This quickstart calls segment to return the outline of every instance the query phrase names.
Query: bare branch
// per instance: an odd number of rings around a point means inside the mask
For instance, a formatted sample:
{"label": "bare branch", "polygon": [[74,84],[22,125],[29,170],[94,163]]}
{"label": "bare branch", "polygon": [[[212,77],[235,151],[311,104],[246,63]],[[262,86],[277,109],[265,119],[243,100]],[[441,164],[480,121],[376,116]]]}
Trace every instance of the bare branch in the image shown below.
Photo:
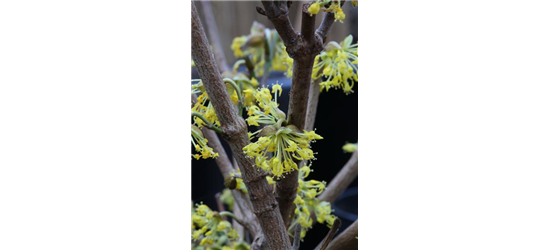
{"label": "bare branch", "polygon": [[307,131],[313,130],[316,116],[319,99],[320,91],[320,83],[322,79],[323,78],[319,78],[311,82],[310,86],[308,104],[307,111],[307,115],[305,123],[305,130],[309,130]]}
{"label": "bare branch", "polygon": [[330,203],[335,201],[352,182],[358,175],[358,150],[353,153],[351,157],[345,165],[338,173],[329,183],[325,190],[319,197],[320,200],[330,202]]}
{"label": "bare branch", "polygon": [[277,201],[269,190],[270,188],[265,178],[267,174],[255,167],[252,159],[245,157],[242,148],[250,143],[247,133],[247,127],[243,118],[239,116],[230,98],[222,79],[214,59],[193,1],[192,4],[192,17],[191,21],[192,35],[192,56],[207,93],[214,108],[224,131],[224,137],[229,144],[233,155],[241,168],[244,182],[248,189],[254,212],[256,215],[265,237],[263,244],[264,249],[290,249],[291,245],[285,229],[284,223],[280,214]]}
{"label": "bare branch", "polygon": [[300,234],[301,236],[301,225],[298,223],[295,228],[293,240],[292,250],[298,250],[300,247],[300,243],[301,239]]}
{"label": "bare branch", "polygon": [[328,233],[320,244],[314,249],[317,250],[325,250],[328,246],[329,244],[332,240],[341,225],[341,220],[338,218],[337,217],[333,224]]}
{"label": "bare branch", "polygon": [[[333,24],[335,20],[335,16],[334,13],[328,12],[324,15],[324,17],[319,27],[316,31],[316,32],[320,37],[323,41],[325,39],[327,34],[329,30]],[[346,1],[341,1],[341,6],[343,6],[345,2]]]}
{"label": "bare branch", "polygon": [[[239,234],[237,235],[244,235],[245,231],[243,226],[235,220],[232,222],[232,226],[234,230]],[[237,205],[233,203],[233,211],[234,215],[240,218],[243,218],[243,221],[247,219],[242,217],[242,213],[243,214],[240,208],[240,205]],[[236,200],[235,198],[235,202],[236,204]]]}
{"label": "bare branch", "polygon": [[327,250],[347,250],[358,249],[358,241],[356,237],[358,236],[358,220],[357,220],[352,224],[344,231],[340,234],[330,243],[326,249]]}
{"label": "bare branch", "polygon": [[218,153],[219,157],[215,158],[216,164],[221,172],[224,179],[230,178],[232,173],[236,172],[235,171],[228,156],[217,135],[216,132],[209,129],[202,129],[203,135],[208,141],[208,145],[212,148],[214,152]]}
{"label": "bare branch", "polygon": [[314,43],[315,27],[315,19],[316,15],[311,15],[308,11],[308,7],[313,3],[307,3],[302,5],[302,22],[301,33],[303,37],[306,41],[310,43]]}
{"label": "bare branch", "polygon": [[264,7],[264,13],[273,24],[278,32],[281,38],[286,46],[287,47],[294,43],[297,39],[298,35],[293,28],[288,15],[288,7],[286,1],[277,1],[261,0]]}
{"label": "bare branch", "polygon": [[212,44],[214,55],[218,65],[221,72],[225,72],[231,70],[227,63],[218,30],[215,19],[215,16],[210,1],[204,0],[199,2],[202,10],[203,15],[205,18],[205,28],[208,33],[208,37],[211,44]]}

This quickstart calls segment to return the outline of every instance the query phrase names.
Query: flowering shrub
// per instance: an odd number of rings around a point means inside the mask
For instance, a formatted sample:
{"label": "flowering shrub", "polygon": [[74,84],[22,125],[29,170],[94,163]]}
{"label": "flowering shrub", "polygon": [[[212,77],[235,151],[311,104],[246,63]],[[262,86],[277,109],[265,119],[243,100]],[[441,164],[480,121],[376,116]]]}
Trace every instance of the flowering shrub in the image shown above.
{"label": "flowering shrub", "polygon": [[[340,221],[333,213],[331,202],[349,185],[348,178],[336,179],[331,184],[321,180],[309,179],[316,156],[311,143],[324,138],[314,130],[314,119],[320,91],[340,89],[346,94],[354,93],[358,79],[358,45],[352,43],[353,37],[349,36],[340,42],[324,42],[326,32],[335,21],[343,22],[345,15],[342,9],[343,1],[329,1],[315,0],[303,6],[303,26],[311,26],[313,35],[304,27],[301,33],[295,31],[289,22],[287,10],[292,4],[287,1],[263,1],[264,9],[258,6],[257,11],[266,16],[273,22],[275,29],[269,29],[258,22],[254,22],[248,34],[234,38],[230,47],[237,60],[230,68],[221,57],[215,61],[193,4],[193,67],[197,67],[202,79],[192,79],[193,102],[191,106],[192,121],[191,134],[193,149],[192,160],[215,159],[224,179],[226,188],[218,194],[218,213],[202,203],[193,205],[192,214],[192,249],[297,249],[309,230],[316,223],[325,224],[333,233],[340,225]],[[341,148],[353,155],[342,171],[348,171],[351,179],[356,177],[358,143],[348,143]],[[279,71],[292,78],[291,92],[284,92],[281,84],[270,82],[269,75],[271,71]],[[287,114],[280,109],[279,97],[289,94],[290,102]],[[314,31],[314,19],[321,11],[325,13],[321,26]],[[220,143],[221,138],[229,144],[234,161],[231,161]],[[332,237],[327,237],[322,249],[336,249],[327,245]],[[218,75],[217,67],[225,69]],[[353,7],[357,6],[357,1],[351,1]]]}

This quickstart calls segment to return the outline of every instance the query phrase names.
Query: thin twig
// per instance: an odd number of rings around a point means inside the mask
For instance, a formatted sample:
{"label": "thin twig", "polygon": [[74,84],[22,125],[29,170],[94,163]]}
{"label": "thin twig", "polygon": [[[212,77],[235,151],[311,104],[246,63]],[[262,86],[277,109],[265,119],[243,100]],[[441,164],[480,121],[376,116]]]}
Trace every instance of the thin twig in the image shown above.
{"label": "thin twig", "polygon": [[[242,237],[245,235],[245,231],[243,226],[235,220],[232,224],[233,228],[237,233],[239,235]],[[240,208],[240,205],[234,203],[236,203],[236,198],[233,203],[233,212],[237,217],[243,218],[243,220],[246,220],[246,218],[241,215],[243,214]],[[232,191],[234,191],[233,189]]]}
{"label": "thin twig", "polygon": [[198,112],[192,111],[191,114],[191,116],[197,117],[199,118],[205,123],[206,127],[219,133],[223,133],[223,130],[220,128],[216,126],[205,118],[203,115]]}
{"label": "thin twig", "polygon": [[358,239],[356,238],[358,235],[358,220],[357,220],[352,224],[344,231],[340,234],[330,243],[326,249],[327,250],[349,250],[358,249]]}
{"label": "thin twig", "polygon": [[[316,34],[320,36],[320,38],[324,40],[325,39],[328,32],[333,24],[335,20],[335,16],[334,13],[330,12],[327,12],[324,16],[324,17],[319,27],[317,28],[316,33]],[[341,1],[341,6],[343,6],[345,2],[346,1]]]}
{"label": "thin twig", "polygon": [[287,47],[294,43],[298,36],[291,23],[288,14],[288,9],[286,1],[279,1],[261,0],[264,7],[263,12],[273,24],[280,36],[286,46]]}
{"label": "thin twig", "polygon": [[227,63],[224,51],[222,45],[215,19],[215,15],[212,7],[210,1],[206,0],[199,1],[200,5],[201,5],[202,13],[205,18],[205,30],[207,31],[209,40],[212,45],[215,58],[219,67],[219,69],[222,73],[231,70]]}
{"label": "thin twig", "polygon": [[313,3],[307,3],[302,5],[302,19],[301,33],[304,39],[310,43],[313,43],[314,39],[315,29],[315,23],[316,15],[311,15],[308,11],[308,7]]}
{"label": "thin twig", "polygon": [[322,77],[312,81],[310,85],[308,104],[307,111],[307,116],[305,124],[305,130],[309,130],[307,131],[313,130],[316,116],[319,99],[320,91],[320,82],[322,81]]}
{"label": "thin twig", "polygon": [[301,232],[301,225],[298,223],[295,228],[295,229],[293,237],[293,241],[292,250],[298,250],[300,248],[301,236],[300,238]]}
{"label": "thin twig", "polygon": [[336,218],[333,224],[328,233],[320,244],[314,249],[317,250],[325,250],[328,246],[329,244],[332,240],[341,225],[341,220],[338,218]]}
{"label": "thin twig", "polygon": [[232,218],[238,222],[238,223],[247,228],[251,227],[245,221],[240,218],[239,218],[234,214],[232,212],[226,211],[222,211],[224,212],[220,212],[219,215],[224,216],[228,216]]}

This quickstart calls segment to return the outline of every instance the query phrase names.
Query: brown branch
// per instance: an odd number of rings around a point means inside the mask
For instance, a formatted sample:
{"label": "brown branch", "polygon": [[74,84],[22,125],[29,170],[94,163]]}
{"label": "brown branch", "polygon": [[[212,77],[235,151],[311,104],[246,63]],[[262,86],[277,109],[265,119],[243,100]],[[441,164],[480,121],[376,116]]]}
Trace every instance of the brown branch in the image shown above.
{"label": "brown branch", "polygon": [[[244,227],[239,223],[235,220],[233,220],[232,226],[234,230],[239,234],[237,235],[243,236],[245,232]],[[235,202],[236,204],[236,200],[235,198],[233,203],[233,214],[238,217],[243,219],[241,220],[245,220],[247,219],[242,217],[243,213],[241,212],[240,205],[238,205],[234,204]]]}
{"label": "brown branch", "polygon": [[[305,124],[307,109],[309,90],[309,86],[311,81],[311,77],[314,60],[314,56],[310,56],[305,57],[295,58],[292,81],[292,85],[290,93],[289,112],[288,110],[289,123],[294,125],[298,128],[302,130],[305,128]],[[290,224],[292,211],[294,206],[293,202],[295,198],[298,184],[298,171],[294,171],[278,182],[277,189],[277,198],[279,203],[282,216],[287,226]],[[297,164],[301,166],[301,163],[297,162]]]}
{"label": "brown branch", "polygon": [[[333,24],[335,20],[335,16],[334,13],[328,12],[324,15],[324,17],[319,27],[317,28],[316,32],[317,36],[318,34],[322,40],[324,40],[329,30]],[[345,2],[346,1],[341,1],[341,6],[343,6]]]}
{"label": "brown branch", "polygon": [[295,228],[293,240],[292,250],[298,250],[300,247],[300,243],[301,239],[300,234],[301,236],[301,225],[298,223]]}
{"label": "brown branch", "polygon": [[266,174],[264,171],[260,171],[255,167],[252,159],[245,157],[242,148],[250,143],[247,133],[247,127],[243,118],[238,115],[237,111],[233,105],[214,59],[196,9],[195,5],[193,0],[192,5],[192,17],[191,21],[192,35],[192,56],[205,87],[207,93],[225,132],[223,136],[229,144],[233,155],[241,168],[244,182],[248,189],[253,210],[257,217],[263,233],[265,236],[263,243],[264,249],[290,249],[291,245],[285,229],[284,223],[280,214],[277,201],[269,190],[270,188],[265,178]]}
{"label": "brown branch", "polygon": [[[288,110],[289,123],[294,125],[298,128],[302,130],[305,128],[305,124],[307,109],[309,90],[309,86],[311,81],[311,77],[314,60],[314,56],[294,58],[294,65],[292,81],[292,85],[290,93],[289,112]],[[293,202],[295,198],[298,184],[298,171],[294,171],[278,182],[277,189],[277,198],[280,205],[281,213],[286,224],[288,226],[290,223],[294,205]],[[296,162],[301,166],[303,163]]]}
{"label": "brown branch", "polygon": [[[289,56],[294,59],[292,82],[288,112],[288,122],[293,125],[302,130],[305,128],[305,122],[307,111],[308,98],[314,59],[322,49],[322,42],[320,37],[314,35],[315,15],[311,16],[308,12],[307,8],[307,4],[302,5],[302,34],[296,34],[291,25],[286,1],[262,1],[267,16],[272,22],[281,38],[284,42]],[[294,171],[278,182],[276,192],[281,214],[287,227],[290,225],[298,183],[298,172]],[[303,163],[296,162],[299,166]]]}
{"label": "brown branch", "polygon": [[[287,47],[294,43],[299,35],[295,31],[290,21],[288,14],[288,10],[287,1],[277,1],[261,0],[264,7],[264,13],[260,13],[265,15],[273,24],[284,43],[286,47]],[[259,11],[261,10],[257,9],[259,13]]]}
{"label": "brown branch", "polygon": [[304,39],[310,43],[314,43],[315,27],[315,19],[316,15],[311,15],[308,11],[308,7],[313,3],[307,3],[302,5],[302,19],[301,33]]}
{"label": "brown branch", "polygon": [[202,13],[205,18],[205,28],[208,33],[208,38],[213,48],[214,56],[219,67],[219,69],[222,73],[231,70],[227,63],[218,30],[215,19],[215,16],[210,1],[204,0],[199,2],[201,6]]}
{"label": "brown branch", "polygon": [[332,240],[341,225],[341,220],[338,218],[337,217],[333,224],[328,233],[323,240],[315,249],[316,250],[325,250],[328,246],[329,244]]}
{"label": "brown branch", "polygon": [[293,18],[293,25],[295,29],[301,29],[302,15],[303,12],[301,11],[296,11],[296,13],[294,17]]}
{"label": "brown branch", "polygon": [[202,131],[204,136],[208,141],[208,145],[212,148],[214,152],[218,153],[219,156],[215,159],[217,165],[224,179],[230,178],[231,174],[235,172],[235,170],[229,158],[216,133],[210,129],[204,128]]}
{"label": "brown branch", "polygon": [[327,250],[347,250],[358,249],[358,241],[356,238],[358,235],[358,220],[357,220],[352,224],[344,231],[340,234],[330,243],[326,249]]}
{"label": "brown branch", "polygon": [[329,183],[325,190],[319,197],[320,200],[329,202],[331,203],[335,201],[352,182],[358,175],[358,150],[353,152],[352,156],[344,166],[338,173]]}
{"label": "brown branch", "polygon": [[307,131],[313,130],[316,116],[319,99],[320,91],[320,83],[322,79],[323,78],[319,78],[317,79],[312,81],[310,85],[309,96],[308,100],[307,115],[305,123],[305,130],[309,130]]}

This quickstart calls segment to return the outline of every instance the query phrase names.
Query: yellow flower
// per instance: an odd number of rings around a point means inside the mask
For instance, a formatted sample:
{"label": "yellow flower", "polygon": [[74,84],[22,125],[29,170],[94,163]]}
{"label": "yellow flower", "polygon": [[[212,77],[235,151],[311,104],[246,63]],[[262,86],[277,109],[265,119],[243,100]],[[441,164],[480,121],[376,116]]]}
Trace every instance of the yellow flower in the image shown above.
{"label": "yellow flower", "polygon": [[315,58],[315,63],[313,67],[313,71],[312,78],[317,79],[323,76],[327,78],[326,80],[320,83],[321,90],[329,90],[330,88],[341,89],[347,94],[353,93],[353,88],[355,83],[358,82],[358,71],[357,67],[358,61],[358,51],[357,44],[351,44],[353,39],[351,34],[340,43],[331,42],[327,44],[325,50]]}
{"label": "yellow flower", "polygon": [[238,244],[241,249],[249,249],[249,245],[247,243],[238,241],[238,233],[233,229],[228,221],[222,220],[222,217],[217,212],[213,212],[209,207],[203,204],[194,204],[192,211],[192,216],[193,220],[192,229],[192,239],[202,245],[209,246],[208,248],[214,246],[217,248],[222,247],[234,247],[228,249],[234,249]]}
{"label": "yellow flower", "polygon": [[341,8],[337,8],[335,12],[335,19],[340,21],[340,22],[345,19],[345,15],[342,10]]}
{"label": "yellow flower", "polygon": [[320,223],[326,223],[328,227],[331,227],[336,217],[330,213],[332,213],[330,202],[321,201],[317,198],[324,190],[326,184],[327,183],[315,180],[310,180],[306,181],[304,180],[309,174],[311,170],[309,166],[304,166],[299,170],[298,181],[298,185],[297,194],[294,203],[296,207],[294,211],[295,217],[290,229],[294,227],[297,223],[302,226],[302,230],[300,236],[304,237],[306,232],[312,225],[311,211],[315,212],[317,221]]}
{"label": "yellow flower", "polygon": [[198,153],[191,155],[197,160],[201,158],[202,157],[203,159],[214,158],[218,157],[220,155],[217,153],[213,152],[213,149],[207,145],[208,141],[207,139],[203,137],[202,131],[196,126],[195,125],[191,125],[191,135],[192,140],[191,141],[193,145],[195,150]]}
{"label": "yellow flower", "polygon": [[345,152],[350,153],[351,153],[357,150],[358,148],[358,143],[346,143],[342,148]]}
{"label": "yellow flower", "polygon": [[[313,14],[317,14],[318,13],[320,9],[322,9],[326,12],[330,12],[335,14],[335,19],[341,22],[345,19],[345,15],[342,10],[341,7],[341,1],[330,1],[316,0],[315,3],[311,4],[308,9],[309,13]],[[356,5],[353,0],[353,6],[356,7]],[[330,3],[329,7],[327,4]]]}
{"label": "yellow flower", "polygon": [[[243,149],[247,156],[255,159],[256,165],[264,170],[272,173],[276,178],[280,178],[283,174],[299,169],[294,159],[301,160],[310,160],[314,158],[314,154],[310,147],[310,142],[322,138],[313,131],[300,131],[294,126],[284,126],[285,122],[285,114],[278,109],[277,96],[280,96],[282,89],[280,84],[274,84],[271,91],[267,88],[262,88],[252,92],[257,102],[257,106],[253,105],[247,108],[248,118],[246,119],[249,125],[259,126],[260,124],[267,125],[260,130],[249,134],[250,139],[259,134],[258,140],[247,145]],[[274,95],[274,102],[273,99],[272,92]]]}
{"label": "yellow flower", "polygon": [[244,57],[245,55],[245,54],[241,49],[242,45],[244,45],[246,41],[246,36],[241,36],[233,39],[233,41],[231,45],[231,48],[234,52],[235,57]]}
{"label": "yellow flower", "polygon": [[319,3],[315,2],[316,3],[311,4],[308,9],[308,11],[311,15],[312,16],[313,14],[317,14],[319,11],[320,7]]}
{"label": "yellow flower", "polygon": [[[292,60],[287,53],[283,42],[275,29],[271,29],[267,32],[264,26],[256,22],[255,21],[251,29],[251,34],[234,38],[231,47],[236,57],[244,57],[248,55],[254,67],[254,72],[257,77],[263,76],[268,61],[270,61],[270,69],[266,70],[282,71],[286,71],[286,75],[290,77],[292,73],[293,58]],[[269,40],[268,46],[269,44],[273,48],[267,48],[263,45],[265,40]],[[272,55],[268,55],[269,51],[273,52]],[[245,49],[241,50],[244,45]]]}

